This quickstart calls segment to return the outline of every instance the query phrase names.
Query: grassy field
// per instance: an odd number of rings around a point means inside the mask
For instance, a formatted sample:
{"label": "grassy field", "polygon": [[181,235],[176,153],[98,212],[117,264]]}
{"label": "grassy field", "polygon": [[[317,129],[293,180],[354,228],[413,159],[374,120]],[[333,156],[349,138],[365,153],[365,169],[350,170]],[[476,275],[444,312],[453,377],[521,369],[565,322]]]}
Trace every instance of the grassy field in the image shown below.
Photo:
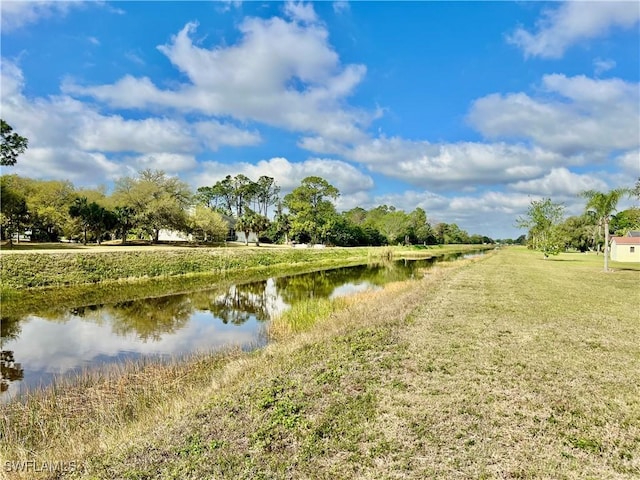
{"label": "grassy field", "polygon": [[[303,332],[289,335],[282,327],[277,341],[259,352],[197,357],[169,365],[134,365],[111,377],[94,375],[78,385],[62,385],[24,403],[2,406],[0,457],[4,459],[75,463],[69,478],[113,479],[294,478],[324,479],[347,478],[516,478],[565,479],[638,478],[640,474],[640,268],[628,264],[608,274],[601,271],[600,257],[567,253],[545,261],[539,253],[510,247],[483,257],[435,267],[421,281],[393,284],[382,290],[348,298],[332,308],[322,305],[322,317]],[[36,478],[32,471],[25,475],[10,472],[18,478]]]}

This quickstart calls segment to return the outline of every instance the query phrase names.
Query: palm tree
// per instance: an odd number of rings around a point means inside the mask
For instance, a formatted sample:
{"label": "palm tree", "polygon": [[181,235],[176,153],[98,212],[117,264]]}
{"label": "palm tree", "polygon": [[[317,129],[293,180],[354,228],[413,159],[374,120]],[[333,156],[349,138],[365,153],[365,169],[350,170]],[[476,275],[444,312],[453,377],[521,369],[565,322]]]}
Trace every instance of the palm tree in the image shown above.
{"label": "palm tree", "polygon": [[604,228],[605,239],[604,260],[604,271],[608,272],[609,244],[609,223],[611,216],[616,210],[619,200],[625,195],[629,194],[630,190],[626,188],[618,188],[606,193],[590,190],[582,192],[581,196],[587,199],[587,203],[585,208],[587,212],[593,212],[598,221],[598,226]]}

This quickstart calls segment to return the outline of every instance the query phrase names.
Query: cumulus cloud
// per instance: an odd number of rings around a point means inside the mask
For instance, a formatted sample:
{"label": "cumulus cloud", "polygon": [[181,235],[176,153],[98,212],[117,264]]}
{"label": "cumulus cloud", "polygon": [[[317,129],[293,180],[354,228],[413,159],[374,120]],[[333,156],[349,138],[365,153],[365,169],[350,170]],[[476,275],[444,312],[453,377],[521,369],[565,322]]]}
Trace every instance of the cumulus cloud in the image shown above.
{"label": "cumulus cloud", "polygon": [[577,174],[570,171],[566,168],[553,168],[549,173],[542,177],[532,180],[516,182],[508,186],[510,189],[519,192],[533,194],[550,197],[574,196],[585,190],[597,190],[602,191],[607,190],[607,186],[606,182],[592,174]]}
{"label": "cumulus cloud", "polygon": [[[241,39],[234,45],[205,48],[195,44],[192,38],[198,25],[194,23],[187,24],[169,43],[157,47],[190,81],[172,89],[160,89],[150,78],[126,76],[111,85],[82,86],[67,82],[63,87],[64,92],[75,95],[88,95],[115,107],[128,108],[164,107],[216,116],[229,116],[242,121],[249,120],[298,132],[309,132],[342,142],[364,138],[362,131],[377,114],[347,107],[345,100],[362,80],[366,72],[365,66],[357,64],[342,65],[337,54],[328,42],[328,32],[324,26],[317,23],[307,24],[275,17],[269,19],[247,18],[239,25]],[[288,11],[297,18],[311,19],[312,5],[287,4]]]}
{"label": "cumulus cloud", "polygon": [[225,145],[232,146],[243,146],[256,145],[261,142],[261,134],[257,131],[249,131],[241,129],[233,125],[213,120],[198,122],[194,124],[194,129],[202,139],[203,143],[211,150],[215,151],[221,146]]}
{"label": "cumulus cloud", "polygon": [[77,185],[95,185],[116,179],[122,175],[122,166],[118,163],[107,158],[104,154],[97,152],[86,152],[73,148],[30,146],[20,158],[15,166],[11,168],[11,172],[25,177],[40,179],[54,179],[69,180]]}
{"label": "cumulus cloud", "polygon": [[[240,146],[258,144],[261,135],[255,131],[247,131],[232,124],[213,120],[202,120],[192,124],[180,119],[153,117],[131,120],[118,115],[104,115],[89,105],[66,95],[30,98],[24,95],[24,80],[22,70],[13,62],[3,59],[1,100],[3,108],[3,117],[22,135],[29,139],[29,148],[14,168],[15,173],[37,178],[60,178],[73,180],[84,184],[113,179],[123,175],[135,173],[135,169],[154,168],[177,173],[183,170],[193,169],[196,165],[195,154],[205,147],[213,151],[223,145]],[[121,153],[138,154],[122,157]]]}
{"label": "cumulus cloud", "polygon": [[313,23],[318,21],[318,18],[312,4],[300,2],[288,1],[285,5],[285,14],[294,20],[306,23]]}
{"label": "cumulus cloud", "polygon": [[197,186],[209,186],[229,175],[243,174],[255,181],[262,175],[273,177],[284,193],[288,192],[299,186],[302,180],[309,176],[320,176],[336,187],[344,196],[371,189],[374,185],[373,179],[348,163],[338,160],[313,158],[300,162],[292,162],[282,156],[266,160],[262,160],[254,164],[244,162],[229,164],[224,164],[216,162],[206,162],[202,164],[202,170],[192,182]]}
{"label": "cumulus cloud", "polygon": [[27,25],[36,23],[43,19],[59,16],[64,16],[73,8],[83,7],[86,2],[76,1],[69,2],[51,1],[5,1],[0,3],[0,12],[1,26],[3,33],[9,33],[24,27]]}
{"label": "cumulus cloud", "polygon": [[480,98],[473,103],[468,116],[470,124],[488,138],[527,139],[547,149],[567,155],[575,155],[585,151],[595,155],[613,150],[637,148],[640,142],[638,134],[640,130],[640,98],[638,85],[618,79],[593,79],[583,76],[569,77],[560,74],[544,75],[540,92],[535,98],[523,93],[493,94]]}
{"label": "cumulus cloud", "polygon": [[104,116],[87,110],[79,120],[79,124],[74,135],[78,147],[84,150],[94,150],[112,152],[123,152],[132,151],[145,153],[166,151],[175,152],[193,152],[197,147],[197,142],[189,130],[189,126],[173,120],[158,118],[150,118],[139,120],[126,120],[119,116]]}
{"label": "cumulus cloud", "polygon": [[536,30],[532,33],[520,27],[507,37],[508,41],[522,49],[526,57],[560,58],[568,48],[577,43],[607,34],[609,30],[615,27],[626,28],[632,28],[640,19],[640,10],[636,2],[589,2],[567,1],[557,7],[546,9],[536,24]]}
{"label": "cumulus cloud", "polygon": [[[616,158],[616,163],[621,167],[623,172],[630,177],[633,182],[633,178],[640,178],[640,149],[629,151],[624,153],[620,155]],[[622,183],[624,184],[630,183],[626,181]]]}
{"label": "cumulus cloud", "polygon": [[346,155],[350,160],[367,165],[369,169],[412,184],[437,190],[455,186],[459,188],[468,185],[493,185],[537,177],[548,167],[568,160],[555,153],[536,147],[503,143],[483,143],[467,142],[434,144],[424,141],[413,141],[395,137],[391,138],[381,137],[357,145]]}
{"label": "cumulus cloud", "polygon": [[133,175],[140,170],[149,169],[153,169],[162,170],[170,174],[182,174],[187,171],[195,169],[198,165],[194,155],[159,152],[155,153],[150,153],[134,157],[126,157],[126,164],[129,170],[129,174]]}

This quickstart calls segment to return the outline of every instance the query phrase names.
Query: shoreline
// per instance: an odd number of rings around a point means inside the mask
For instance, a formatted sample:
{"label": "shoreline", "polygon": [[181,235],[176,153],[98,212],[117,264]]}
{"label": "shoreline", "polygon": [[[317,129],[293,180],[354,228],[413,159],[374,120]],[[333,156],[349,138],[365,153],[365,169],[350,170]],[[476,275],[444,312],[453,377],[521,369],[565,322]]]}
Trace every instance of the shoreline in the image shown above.
{"label": "shoreline", "polygon": [[[0,298],[4,316],[16,316],[70,306],[97,304],[105,295],[113,301],[123,301],[140,298],[208,288],[212,284],[248,280],[266,275],[280,275],[341,266],[357,265],[392,257],[398,259],[411,256],[426,258],[448,254],[488,248],[488,246],[460,245],[439,247],[421,248],[378,247],[347,249],[336,248],[315,250],[243,248],[229,250],[184,248],[172,257],[142,248],[131,252],[64,252],[53,254],[36,252],[28,255],[0,256]],[[28,283],[40,285],[28,287]]]}
{"label": "shoreline", "polygon": [[515,248],[496,251],[482,257],[436,266],[417,282],[389,284],[385,289],[356,295],[300,333],[290,335],[253,353],[228,352],[227,359],[209,357],[164,368],[150,365],[116,379],[56,392],[26,405],[12,404],[1,408],[0,426],[6,433],[0,444],[0,455],[12,461],[76,461],[79,469],[53,478],[119,478],[384,478],[392,474],[406,478],[508,478],[635,478],[640,472],[640,399],[637,388],[640,383],[640,319],[629,314],[629,299],[636,295],[639,270],[619,270],[612,274],[602,274],[598,259],[569,254],[545,261],[535,252]]}

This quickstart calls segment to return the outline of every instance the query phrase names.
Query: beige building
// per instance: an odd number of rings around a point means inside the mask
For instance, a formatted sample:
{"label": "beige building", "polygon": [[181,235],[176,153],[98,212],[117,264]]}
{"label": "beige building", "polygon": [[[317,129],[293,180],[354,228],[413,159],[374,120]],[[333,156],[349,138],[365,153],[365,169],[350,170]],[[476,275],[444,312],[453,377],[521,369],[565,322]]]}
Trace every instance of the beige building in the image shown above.
{"label": "beige building", "polygon": [[612,261],[629,262],[636,262],[640,263],[640,236],[627,236],[625,237],[612,237],[610,244],[610,257]]}

